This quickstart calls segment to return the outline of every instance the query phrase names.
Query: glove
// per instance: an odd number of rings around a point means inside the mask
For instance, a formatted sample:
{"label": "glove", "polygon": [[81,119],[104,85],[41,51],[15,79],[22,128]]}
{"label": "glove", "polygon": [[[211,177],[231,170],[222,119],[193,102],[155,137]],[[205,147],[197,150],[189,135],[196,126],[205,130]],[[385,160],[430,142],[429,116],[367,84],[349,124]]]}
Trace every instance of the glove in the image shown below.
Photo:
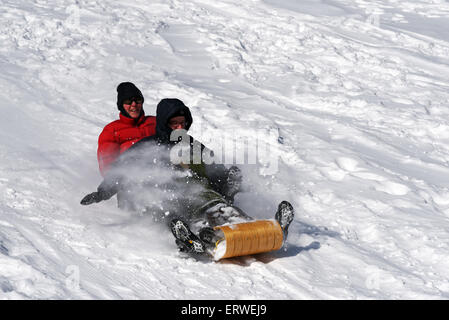
{"label": "glove", "polygon": [[232,204],[233,203],[235,194],[239,192],[241,187],[242,181],[242,176],[241,171],[238,167],[234,166],[233,166],[229,169],[224,192],[225,198],[227,200]]}
{"label": "glove", "polygon": [[103,200],[100,192],[92,192],[84,197],[81,201],[80,204],[83,205],[89,205],[93,203],[97,203]]}
{"label": "glove", "polygon": [[93,203],[97,203],[106,200],[110,199],[113,195],[117,193],[118,192],[114,189],[108,190],[104,190],[100,187],[97,192],[93,192],[87,195],[82,199],[80,203],[83,205],[89,205]]}
{"label": "glove", "polygon": [[113,176],[104,179],[102,183],[98,187],[96,192],[93,192],[85,196],[81,201],[81,205],[89,205],[93,203],[97,203],[101,201],[110,199],[114,195],[118,192],[118,189],[120,184],[120,180]]}

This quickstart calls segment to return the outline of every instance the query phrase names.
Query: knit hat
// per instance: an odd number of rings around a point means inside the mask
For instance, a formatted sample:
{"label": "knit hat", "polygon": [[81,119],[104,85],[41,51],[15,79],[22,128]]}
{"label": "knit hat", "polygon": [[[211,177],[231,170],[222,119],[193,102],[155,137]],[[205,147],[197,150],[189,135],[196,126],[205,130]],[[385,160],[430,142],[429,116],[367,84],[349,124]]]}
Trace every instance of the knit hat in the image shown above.
{"label": "knit hat", "polygon": [[124,115],[128,117],[130,117],[123,107],[123,101],[134,97],[139,97],[143,99],[141,100],[145,100],[141,92],[133,83],[129,82],[123,82],[118,85],[117,90],[117,106],[119,111]]}

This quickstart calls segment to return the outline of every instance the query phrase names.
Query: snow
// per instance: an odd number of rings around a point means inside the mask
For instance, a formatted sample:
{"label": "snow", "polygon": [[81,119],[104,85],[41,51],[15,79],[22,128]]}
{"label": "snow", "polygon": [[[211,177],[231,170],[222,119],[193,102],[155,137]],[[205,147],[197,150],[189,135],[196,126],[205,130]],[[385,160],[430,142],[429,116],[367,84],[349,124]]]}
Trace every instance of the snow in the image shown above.
{"label": "snow", "polygon": [[216,244],[216,245],[215,249],[213,253],[213,259],[216,261],[220,261],[218,260],[222,259],[226,252],[227,247],[226,242],[226,240],[223,240]]}
{"label": "snow", "polygon": [[[292,1],[283,0],[245,1],[179,0],[126,2],[87,0],[1,1],[0,31],[0,299],[449,299],[449,290],[449,79],[449,2],[441,0],[374,1],[320,0]],[[229,154],[229,145],[253,147],[254,140],[259,146],[256,164],[243,166],[246,191],[236,196],[236,204],[256,218],[271,219],[280,200],[290,200],[297,212],[290,229],[287,249],[276,252],[212,262],[183,257],[178,253],[171,233],[148,217],[118,210],[114,199],[84,208],[78,202],[101,182],[96,159],[97,138],[104,125],[117,118],[116,87],[122,81],[133,81],[144,93],[146,114],[154,114],[156,104],[163,98],[180,98],[191,108],[194,120],[190,133],[213,150],[223,150],[227,160],[239,160]]]}

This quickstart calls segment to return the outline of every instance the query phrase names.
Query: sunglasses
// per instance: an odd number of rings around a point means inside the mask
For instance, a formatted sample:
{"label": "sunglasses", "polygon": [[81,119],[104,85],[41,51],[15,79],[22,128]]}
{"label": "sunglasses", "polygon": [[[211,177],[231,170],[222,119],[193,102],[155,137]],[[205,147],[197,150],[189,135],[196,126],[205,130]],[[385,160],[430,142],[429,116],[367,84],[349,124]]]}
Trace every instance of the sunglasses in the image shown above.
{"label": "sunglasses", "polygon": [[143,99],[139,97],[134,97],[132,98],[128,98],[130,99],[123,100],[123,104],[131,105],[133,101],[137,103],[135,104],[139,104],[143,103]]}

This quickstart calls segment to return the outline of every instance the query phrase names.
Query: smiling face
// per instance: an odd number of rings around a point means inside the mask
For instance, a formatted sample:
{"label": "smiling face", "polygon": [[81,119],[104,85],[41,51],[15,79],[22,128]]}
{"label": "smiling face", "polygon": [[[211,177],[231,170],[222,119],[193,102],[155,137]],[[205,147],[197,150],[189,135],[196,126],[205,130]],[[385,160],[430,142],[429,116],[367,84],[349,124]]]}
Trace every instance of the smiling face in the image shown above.
{"label": "smiling face", "polygon": [[140,117],[142,110],[143,106],[143,102],[141,98],[134,98],[132,99],[128,99],[123,102],[123,106],[124,110],[128,113],[131,118],[136,119]]}

